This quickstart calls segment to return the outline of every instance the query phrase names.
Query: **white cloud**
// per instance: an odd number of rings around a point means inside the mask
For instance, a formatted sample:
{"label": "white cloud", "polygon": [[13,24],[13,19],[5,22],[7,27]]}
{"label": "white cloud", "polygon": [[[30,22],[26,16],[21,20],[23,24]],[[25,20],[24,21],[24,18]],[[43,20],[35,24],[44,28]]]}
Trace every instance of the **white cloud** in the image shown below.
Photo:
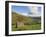
{"label": "white cloud", "polygon": [[40,15],[38,11],[38,7],[34,6],[29,7],[31,6],[28,6],[28,7],[30,11],[30,13],[31,11],[33,15]]}
{"label": "white cloud", "polygon": [[17,13],[24,16],[26,16],[29,17],[27,16],[34,17],[40,17],[40,15],[28,15],[28,13]]}
{"label": "white cloud", "polygon": [[39,14],[38,10],[37,12],[37,7],[35,6],[36,7],[32,6],[34,7],[30,6],[32,7],[28,6],[29,10],[29,12],[31,12],[33,13],[29,15],[28,13],[16,12],[17,13],[21,15],[26,16],[37,17],[41,16],[41,14]]}

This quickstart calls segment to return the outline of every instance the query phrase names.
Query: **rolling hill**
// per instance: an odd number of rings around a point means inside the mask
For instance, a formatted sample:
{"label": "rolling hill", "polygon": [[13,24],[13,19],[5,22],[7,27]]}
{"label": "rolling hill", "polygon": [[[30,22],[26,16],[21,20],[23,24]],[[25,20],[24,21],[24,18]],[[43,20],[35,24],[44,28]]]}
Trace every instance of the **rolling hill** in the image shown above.
{"label": "rolling hill", "polygon": [[[21,30],[36,30],[41,29],[41,17],[33,17],[27,16],[29,17],[25,16],[24,16],[15,12],[12,12],[12,31]],[[24,26],[18,27],[16,29],[16,24],[17,20],[19,22],[21,22],[24,23]],[[20,26],[20,25],[19,24],[19,26]],[[21,23],[20,23],[20,24],[21,24]],[[23,24],[22,24],[22,25],[23,25]]]}

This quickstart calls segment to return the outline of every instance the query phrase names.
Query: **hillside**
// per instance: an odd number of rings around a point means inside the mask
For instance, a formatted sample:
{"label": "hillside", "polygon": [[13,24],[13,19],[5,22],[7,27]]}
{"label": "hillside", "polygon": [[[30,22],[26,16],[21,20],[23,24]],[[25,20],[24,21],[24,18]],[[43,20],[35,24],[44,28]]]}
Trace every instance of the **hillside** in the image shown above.
{"label": "hillside", "polygon": [[[33,29],[36,30],[41,28],[40,25],[41,27],[41,18],[39,17],[40,18],[34,17],[27,17],[20,14],[18,14],[14,12],[12,12],[12,29],[13,31],[20,30],[31,30],[29,29],[33,30]],[[23,22],[24,24],[23,28],[22,26],[20,27],[18,27],[16,29],[16,24],[17,20],[19,22]],[[40,22],[38,21],[39,19],[40,21]],[[37,25],[37,29],[36,27]],[[37,20],[36,21],[36,19],[37,19]],[[33,27],[34,28],[32,28],[32,27]],[[19,28],[19,29],[18,30],[18,28]]]}
{"label": "hillside", "polygon": [[31,17],[27,17],[16,13],[12,12],[12,20],[14,23],[18,20],[26,22],[31,21]]}

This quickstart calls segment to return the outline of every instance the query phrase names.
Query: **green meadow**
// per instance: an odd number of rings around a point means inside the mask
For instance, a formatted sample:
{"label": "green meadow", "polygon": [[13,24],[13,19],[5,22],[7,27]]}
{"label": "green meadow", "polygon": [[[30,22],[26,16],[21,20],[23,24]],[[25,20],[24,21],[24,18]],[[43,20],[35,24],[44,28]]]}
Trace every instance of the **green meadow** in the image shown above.
{"label": "green meadow", "polygon": [[[12,31],[17,31],[30,30],[40,30],[41,28],[41,21],[40,23],[41,19],[39,22],[37,18],[37,20],[32,20],[32,18],[30,17],[23,16],[14,12],[12,12]],[[19,23],[19,24],[18,25],[18,23]]]}

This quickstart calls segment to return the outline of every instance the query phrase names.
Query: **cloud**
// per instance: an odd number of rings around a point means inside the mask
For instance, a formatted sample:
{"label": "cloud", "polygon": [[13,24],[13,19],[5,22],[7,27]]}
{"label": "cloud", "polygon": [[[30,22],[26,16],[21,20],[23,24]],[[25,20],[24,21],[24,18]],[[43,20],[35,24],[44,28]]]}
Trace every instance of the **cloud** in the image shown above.
{"label": "cloud", "polygon": [[38,11],[38,7],[34,6],[30,6],[32,7],[28,6],[30,12],[34,15],[41,15],[39,14],[40,12]]}

